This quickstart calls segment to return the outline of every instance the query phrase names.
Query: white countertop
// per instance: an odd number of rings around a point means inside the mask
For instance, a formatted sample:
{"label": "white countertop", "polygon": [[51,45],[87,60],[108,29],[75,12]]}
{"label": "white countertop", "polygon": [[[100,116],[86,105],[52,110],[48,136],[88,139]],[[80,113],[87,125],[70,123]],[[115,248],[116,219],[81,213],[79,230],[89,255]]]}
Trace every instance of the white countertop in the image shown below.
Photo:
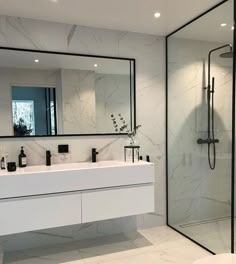
{"label": "white countertop", "polygon": [[24,168],[19,168],[14,172],[9,172],[6,170],[0,170],[0,199],[15,197],[37,195],[63,192],[80,191],[103,188],[107,188],[131,185],[144,184],[150,184],[155,181],[154,172],[154,164],[143,161],[132,163],[121,161],[100,161],[102,162],[91,163],[89,162],[81,163],[55,164],[51,166],[40,165],[38,166],[31,166]]}
{"label": "white countertop", "polygon": [[32,166],[28,166],[24,168],[19,168],[19,166],[15,172],[8,172],[7,169],[1,170],[0,171],[0,176],[8,176],[21,175],[25,175],[29,174],[32,175],[32,173],[41,173],[43,174],[47,172],[71,171],[76,170],[100,169],[101,168],[121,167],[150,165],[154,165],[155,164],[144,161],[135,162],[135,163],[116,160],[112,160],[108,161],[101,161],[93,163],[89,162],[74,163],[54,164],[50,166],[42,165]]}

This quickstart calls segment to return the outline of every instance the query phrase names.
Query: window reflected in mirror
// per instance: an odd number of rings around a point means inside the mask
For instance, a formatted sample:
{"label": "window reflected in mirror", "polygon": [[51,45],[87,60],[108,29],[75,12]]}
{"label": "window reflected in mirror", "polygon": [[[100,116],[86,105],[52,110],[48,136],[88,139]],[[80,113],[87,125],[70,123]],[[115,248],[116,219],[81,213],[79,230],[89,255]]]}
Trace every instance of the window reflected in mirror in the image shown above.
{"label": "window reflected in mirror", "polygon": [[56,104],[55,100],[55,88],[32,87],[16,86],[12,86],[12,108],[13,126],[14,136],[28,136],[51,135],[56,135],[57,128],[56,127],[56,112],[55,108]]}

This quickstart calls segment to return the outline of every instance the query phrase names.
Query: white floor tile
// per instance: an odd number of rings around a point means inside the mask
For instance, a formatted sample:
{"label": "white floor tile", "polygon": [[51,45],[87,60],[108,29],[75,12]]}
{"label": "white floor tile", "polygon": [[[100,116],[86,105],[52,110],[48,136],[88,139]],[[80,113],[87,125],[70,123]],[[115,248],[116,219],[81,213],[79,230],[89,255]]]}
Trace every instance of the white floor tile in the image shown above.
{"label": "white floor tile", "polygon": [[109,237],[105,237],[101,239],[71,243],[70,244],[58,245],[54,247],[40,248],[5,254],[4,264],[63,264],[131,264],[168,264],[191,264],[196,260],[210,255],[210,254],[190,241],[168,227],[164,226],[140,231],[136,232]]}

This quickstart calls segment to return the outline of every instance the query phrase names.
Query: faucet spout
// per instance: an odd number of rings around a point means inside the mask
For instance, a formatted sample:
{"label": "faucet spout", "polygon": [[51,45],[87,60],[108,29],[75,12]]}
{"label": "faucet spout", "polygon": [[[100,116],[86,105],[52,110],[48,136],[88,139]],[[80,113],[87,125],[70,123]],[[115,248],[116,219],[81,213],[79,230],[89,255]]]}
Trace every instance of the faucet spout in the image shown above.
{"label": "faucet spout", "polygon": [[51,166],[51,153],[48,149],[46,152],[46,166]]}
{"label": "faucet spout", "polygon": [[92,163],[98,162],[97,161],[97,154],[99,154],[96,149],[97,148],[92,148]]}

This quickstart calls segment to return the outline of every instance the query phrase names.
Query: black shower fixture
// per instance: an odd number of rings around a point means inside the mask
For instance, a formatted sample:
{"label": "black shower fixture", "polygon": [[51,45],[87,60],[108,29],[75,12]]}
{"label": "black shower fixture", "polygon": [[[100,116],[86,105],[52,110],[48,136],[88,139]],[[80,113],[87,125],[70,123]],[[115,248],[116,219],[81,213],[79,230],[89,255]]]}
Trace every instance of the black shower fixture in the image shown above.
{"label": "black shower fixture", "polygon": [[[207,90],[207,109],[208,114],[207,137],[206,139],[198,139],[197,142],[199,144],[208,144],[208,161],[210,169],[214,170],[216,165],[216,143],[219,143],[219,139],[215,139],[215,135],[214,104],[215,82],[215,77],[211,77],[211,57],[212,53],[221,49],[229,47],[231,51],[220,54],[221,59],[222,58],[232,58],[233,56],[233,49],[231,44],[228,44],[221,46],[211,50],[208,55],[208,83],[207,87],[203,88]],[[213,151],[213,158],[212,160],[211,154]]]}

